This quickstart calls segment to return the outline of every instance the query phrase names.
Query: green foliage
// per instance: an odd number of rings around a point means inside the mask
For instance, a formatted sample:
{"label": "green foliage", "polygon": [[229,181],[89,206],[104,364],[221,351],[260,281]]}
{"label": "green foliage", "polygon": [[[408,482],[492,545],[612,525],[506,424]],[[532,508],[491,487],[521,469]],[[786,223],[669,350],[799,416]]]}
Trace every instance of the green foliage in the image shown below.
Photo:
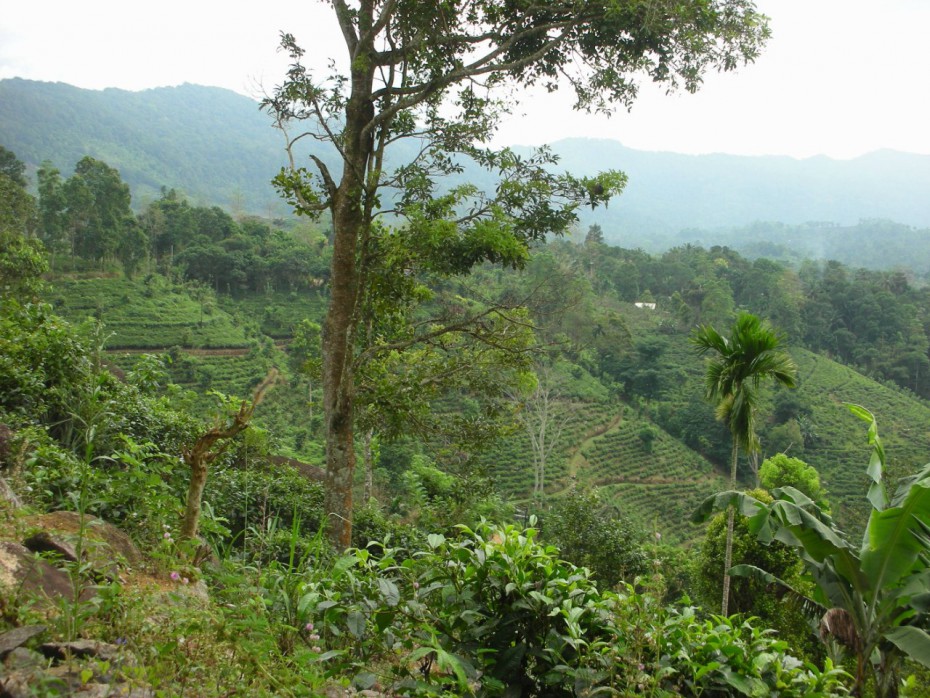
{"label": "green foliage", "polygon": [[0,232],[21,235],[31,234],[35,226],[35,201],[29,193],[13,179],[6,175],[0,173]]}
{"label": "green foliage", "polygon": [[736,319],[729,337],[725,337],[709,326],[701,326],[693,335],[693,342],[699,354],[712,353],[706,372],[706,397],[717,404],[716,414],[718,419],[727,423],[736,446],[748,452],[759,450],[755,424],[755,409],[758,389],[763,380],[770,379],[788,387],[794,387],[797,369],[792,359],[779,348],[782,340],[770,327],[755,316],[744,312]]}
{"label": "green foliage", "polygon": [[4,301],[0,322],[0,404],[4,412],[16,414],[22,420],[56,424],[70,418],[72,398],[76,387],[91,370],[88,347],[68,324],[53,314],[49,306],[40,304],[21,306],[14,301]]}
{"label": "green foliage", "polygon": [[539,544],[534,529],[482,524],[474,528],[461,527],[454,538],[431,533],[422,548],[409,552],[373,543],[367,550],[353,550],[329,566],[308,570],[287,613],[292,625],[330,675],[350,675],[359,689],[376,683],[405,695],[458,695],[499,696],[511,694],[561,696],[606,692],[622,695],[693,696],[734,691],[744,695],[825,696],[842,695],[841,674],[829,666],[822,672],[789,656],[786,644],[750,623],[718,618],[702,621],[692,609],[668,609],[627,587],[622,595],[598,591],[586,571],[559,560],[556,549]]}
{"label": "green foliage", "polygon": [[781,453],[764,460],[759,468],[759,480],[762,487],[770,491],[787,486],[795,488],[812,500],[823,510],[829,513],[829,506],[826,500],[825,492],[821,486],[819,476],[816,470],[799,459],[789,457]]}
{"label": "green foliage", "polygon": [[[807,657],[818,656],[818,646],[810,622],[798,607],[763,581],[735,576],[731,581],[729,610],[736,613],[757,617],[765,627],[772,628],[801,655]],[[740,515],[735,521],[731,565],[752,565],[766,570],[795,588],[807,588],[801,581],[803,566],[793,549],[779,541],[764,546],[749,529],[746,519]],[[721,572],[724,568],[725,543],[727,524],[725,515],[719,514],[710,521],[695,566],[695,588],[701,603],[712,607],[720,597],[722,586]],[[771,502],[771,497],[763,490],[753,490],[748,493],[763,502]]]}
{"label": "green foliage", "polygon": [[7,229],[0,229],[0,302],[6,303],[8,299],[15,297],[27,302],[36,297],[46,288],[41,276],[49,269],[42,244],[38,241]]}
{"label": "green foliage", "polygon": [[[812,698],[847,694],[842,682],[848,675],[826,660],[822,671],[812,663],[804,664],[789,653],[789,642],[772,638],[771,631],[759,629],[752,622],[714,616],[702,621],[692,608],[680,611],[672,610],[660,620],[661,626],[657,630],[661,655],[657,672],[658,695],[696,696],[700,695],[791,696]],[[647,677],[641,685],[644,693],[650,682]]]}
{"label": "green foliage", "polygon": [[41,276],[48,268],[42,244],[31,235],[35,222],[35,201],[25,188],[27,183],[24,176],[25,166],[11,152],[0,146],[0,301],[15,297],[24,302],[33,299],[42,288]]}
{"label": "green foliage", "polygon": [[263,463],[261,457],[253,456],[249,467],[227,466],[214,469],[209,475],[203,499],[210,503],[212,510],[223,517],[228,536],[249,555],[260,560],[286,562],[289,556],[290,536],[293,528],[299,537],[299,555],[305,553],[323,523],[323,493],[321,484],[308,479],[286,463],[276,466]]}
{"label": "green foliage", "polygon": [[[930,636],[922,629],[926,620],[928,528],[930,524],[930,466],[902,481],[893,498],[887,495],[884,484],[885,453],[873,415],[859,406],[850,405],[851,412],[870,423],[869,440],[872,450],[867,472],[870,483],[867,497],[872,509],[860,547],[854,547],[823,510],[797,489],[789,486],[774,491],[775,500],[768,504],[740,492],[724,492],[706,501],[694,516],[705,518],[714,507],[736,505],[748,518],[748,529],[766,545],[775,539],[798,549],[807,572],[816,586],[813,595],[804,602],[822,616],[821,624],[824,634],[846,647],[856,658],[856,691],[863,689],[870,669],[878,696],[897,696],[900,666],[905,656],[930,667]],[[791,594],[800,595],[799,590],[756,566],[745,565],[732,571],[788,587]]]}
{"label": "green foliage", "polygon": [[0,145],[0,176],[5,176],[14,184],[24,189],[26,188],[28,183],[25,176],[26,167],[24,163],[19,160],[13,152]]}
{"label": "green foliage", "polygon": [[[33,428],[21,431],[17,437],[27,453],[22,476],[29,503],[43,510],[80,510],[120,526],[138,541],[152,544],[160,539],[166,526],[175,526],[181,511],[181,499],[183,492],[183,468],[175,457],[162,452],[151,442],[140,444],[122,435],[122,447],[88,464],[72,451],[61,447],[42,430]],[[79,501],[82,491],[87,495]]]}
{"label": "green foliage", "polygon": [[118,171],[101,161],[86,156],[76,163],[74,175],[63,184],[65,209],[62,214],[66,222],[66,234],[70,240],[72,252],[82,257],[95,260],[114,255],[125,243],[124,239],[128,230],[132,227],[131,197],[129,187],[122,180]]}
{"label": "green foliage", "polygon": [[589,568],[593,579],[606,589],[614,587],[621,581],[630,581],[647,571],[647,556],[643,546],[644,534],[627,518],[605,503],[597,490],[586,491],[574,489],[553,501],[542,521],[542,539],[558,548],[562,557],[576,566]]}

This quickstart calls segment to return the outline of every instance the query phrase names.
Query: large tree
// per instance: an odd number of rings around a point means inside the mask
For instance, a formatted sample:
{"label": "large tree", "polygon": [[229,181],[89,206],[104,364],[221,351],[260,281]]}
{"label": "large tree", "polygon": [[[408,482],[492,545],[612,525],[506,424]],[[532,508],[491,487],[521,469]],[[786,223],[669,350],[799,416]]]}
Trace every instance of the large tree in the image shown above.
{"label": "large tree", "polygon": [[[709,68],[730,69],[756,57],[769,29],[751,0],[554,0],[546,3],[532,0],[335,0],[331,3],[347,52],[324,74],[315,74],[303,63],[304,52],[290,33],[282,36],[282,45],[293,60],[286,79],[265,102],[287,136],[290,164],[275,181],[299,213],[332,215],[333,247],[330,306],[324,324],[324,398],[328,499],[332,539],[342,546],[350,543],[355,449],[353,430],[359,323],[373,288],[368,276],[381,239],[402,240],[408,252],[391,260],[396,275],[429,271],[449,275],[465,274],[474,265],[487,261],[517,267],[525,262],[530,244],[573,224],[579,204],[602,204],[621,191],[626,178],[616,171],[585,179],[551,173],[554,160],[546,149],[526,158],[485,147],[515,90],[536,83],[552,90],[566,84],[575,90],[577,108],[598,112],[633,103],[639,77],[694,91]],[[490,192],[456,178],[467,158],[494,174],[497,183]],[[329,146],[309,154],[312,170],[305,168],[295,147],[313,139]],[[423,333],[433,337],[443,329],[424,325]],[[381,225],[379,218],[388,212],[393,226]]]}
{"label": "large tree", "polygon": [[34,198],[26,191],[25,166],[9,151],[0,146],[0,302],[12,298],[25,302],[40,292],[42,284],[41,276],[48,268],[42,244],[31,235],[35,226],[36,208]]}
{"label": "large tree", "polygon": [[[752,314],[740,313],[728,336],[723,336],[711,326],[700,326],[693,334],[692,339],[699,354],[710,354],[706,371],[706,397],[716,403],[716,415],[719,420],[727,423],[731,432],[732,448],[730,480],[731,488],[735,487],[739,450],[752,454],[760,449],[755,427],[758,391],[763,381],[770,379],[779,384],[794,388],[797,369],[792,359],[781,349],[782,339],[773,329]],[[724,564],[722,614],[727,615],[728,610],[733,543],[734,513],[732,509],[728,512]]]}

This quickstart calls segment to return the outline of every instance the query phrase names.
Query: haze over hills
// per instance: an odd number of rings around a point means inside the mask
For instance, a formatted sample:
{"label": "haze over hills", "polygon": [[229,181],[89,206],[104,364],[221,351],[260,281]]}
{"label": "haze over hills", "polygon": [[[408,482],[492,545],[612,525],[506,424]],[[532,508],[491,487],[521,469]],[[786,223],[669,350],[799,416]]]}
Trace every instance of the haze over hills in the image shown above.
{"label": "haze over hills", "polygon": [[[225,89],[190,85],[133,92],[116,89],[93,91],[62,84],[12,79],[0,81],[0,143],[33,167],[48,158],[67,176],[78,159],[89,154],[119,169],[132,188],[136,207],[157,197],[162,186],[177,188],[198,204],[211,204],[267,215],[281,215],[287,210],[268,182],[284,161],[281,137],[254,100]],[[816,221],[849,227],[862,219],[888,219],[907,226],[930,227],[930,156],[881,150],[849,161],[818,157],[801,160],[780,156],[687,155],[633,150],[616,141],[573,138],[552,144],[565,169],[582,174],[609,168],[624,170],[631,178],[626,193],[606,209],[583,213],[582,226],[598,222],[610,242],[656,249],[699,239],[707,245],[716,242],[712,235],[678,234],[685,229],[711,230],[747,226],[762,220],[795,225]],[[483,174],[466,172],[465,176],[481,182]]]}

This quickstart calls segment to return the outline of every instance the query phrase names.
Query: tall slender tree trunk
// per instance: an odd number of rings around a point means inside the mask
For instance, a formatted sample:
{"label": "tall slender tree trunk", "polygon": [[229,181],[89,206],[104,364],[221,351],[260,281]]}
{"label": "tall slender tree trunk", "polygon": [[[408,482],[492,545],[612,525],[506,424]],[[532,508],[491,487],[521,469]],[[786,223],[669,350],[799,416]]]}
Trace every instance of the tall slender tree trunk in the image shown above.
{"label": "tall slender tree trunk", "polygon": [[366,232],[367,219],[363,203],[364,179],[372,149],[372,138],[364,129],[374,117],[374,109],[371,99],[373,72],[370,66],[353,68],[351,94],[346,110],[343,152],[344,167],[339,185],[333,196],[333,254],[331,272],[331,298],[323,329],[323,403],[326,429],[326,505],[329,537],[338,548],[350,547],[352,531],[353,487],[356,459],[354,440],[354,411],[355,381],[353,364],[355,335],[359,317],[360,290],[362,282],[358,259],[359,244]]}
{"label": "tall slender tree trunk", "polygon": [[352,206],[351,197],[341,197],[334,216],[334,245],[332,283],[332,294],[323,330],[323,388],[326,441],[326,493],[325,502],[330,540],[339,548],[348,548],[351,542],[353,498],[353,483],[356,460],[354,445],[354,371],[352,366],[358,279],[356,261],[358,210],[346,210]]}
{"label": "tall slender tree trunk", "polygon": [[365,468],[364,499],[366,503],[370,501],[373,495],[373,453],[372,449],[373,429],[369,429],[364,433],[363,446],[363,453]]}
{"label": "tall slender tree trunk", "polygon": [[202,497],[208,474],[207,464],[201,453],[199,457],[191,458],[188,462],[191,469],[191,477],[180,534],[182,540],[193,540],[197,535],[202,505]]}
{"label": "tall slender tree trunk", "polygon": [[[735,507],[729,506],[727,514],[727,526],[725,548],[724,570],[721,615],[728,616],[729,596],[731,580],[729,570],[732,565],[732,556],[735,516]],[[738,443],[734,436],[732,450],[732,454],[730,480],[730,486],[733,490],[736,485],[736,481],[738,454]]]}

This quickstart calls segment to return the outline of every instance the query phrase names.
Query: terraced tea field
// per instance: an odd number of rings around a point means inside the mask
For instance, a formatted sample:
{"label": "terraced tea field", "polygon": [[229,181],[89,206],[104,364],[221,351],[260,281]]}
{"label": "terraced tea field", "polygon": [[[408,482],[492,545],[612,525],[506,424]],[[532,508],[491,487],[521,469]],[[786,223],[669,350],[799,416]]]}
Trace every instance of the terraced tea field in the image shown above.
{"label": "terraced tea field", "polygon": [[315,291],[303,292],[287,292],[277,291],[236,298],[222,295],[219,299],[221,307],[231,314],[239,313],[258,322],[261,332],[269,337],[280,338],[290,337],[294,326],[304,318],[321,323],[325,313],[327,298],[324,294]]}
{"label": "terraced tea field", "polygon": [[863,521],[868,509],[865,495],[867,488],[866,469],[870,453],[867,441],[867,424],[853,416],[843,404],[851,402],[862,405],[875,414],[885,449],[889,467],[886,476],[892,480],[911,474],[930,461],[930,406],[905,392],[876,382],[844,366],[804,350],[792,350],[799,367],[799,395],[811,409],[811,417],[817,436],[816,441],[801,457],[818,470],[836,514],[843,520]]}
{"label": "terraced tea field", "polygon": [[55,282],[48,299],[64,317],[76,324],[92,317],[101,321],[108,336],[107,347],[112,349],[121,348],[158,349],[171,346],[215,348],[246,347],[249,343],[244,326],[220,308],[208,297],[197,301],[184,287],[171,284],[160,277],[154,277],[150,283],[129,281],[123,278],[62,279]]}
{"label": "terraced tea field", "polygon": [[578,450],[577,480],[598,487],[624,514],[638,521],[648,530],[654,529],[670,540],[686,542],[700,535],[702,529],[688,523],[689,516],[705,497],[727,488],[727,478],[716,471],[711,463],[660,429],[654,429],[655,438],[648,444],[639,436],[644,427],[650,426],[647,421],[638,418],[628,409],[628,415],[607,432],[588,441]]}
{"label": "terraced tea field", "polygon": [[[286,358],[267,336],[284,337],[301,318],[319,319],[326,299],[321,294],[270,293],[235,299],[172,283],[158,276],[135,281],[104,277],[56,279],[49,297],[62,315],[76,323],[93,317],[103,321],[109,349],[165,351],[169,347],[184,346],[171,366],[172,380],[191,390],[197,408],[209,413],[214,405],[209,389],[246,398],[273,365],[286,374]],[[629,406],[611,400],[609,390],[586,373],[578,378],[569,367],[555,371],[568,416],[559,441],[547,464],[546,495],[556,498],[575,483],[600,487],[623,512],[672,539],[690,541],[701,534],[686,521],[702,498],[727,486],[723,463],[716,470],[710,462],[657,427],[650,447],[639,435],[650,422]],[[875,412],[889,459],[889,479],[906,475],[930,461],[930,406],[906,392],[880,384],[826,358],[800,349],[791,349],[799,368],[798,400],[808,412],[813,438],[793,453],[818,469],[837,518],[850,530],[862,525],[867,510],[865,468],[869,457],[865,424],[851,415],[842,404],[853,401]],[[320,462],[319,406],[310,403],[304,387],[289,386],[273,391],[256,415],[256,423],[267,428],[279,452],[310,462]],[[675,377],[644,411],[654,416],[661,407],[703,400],[703,362],[694,355],[685,333],[664,331],[662,315],[631,308],[623,310],[635,338],[662,337],[664,363],[676,371]],[[532,453],[527,435],[519,429],[479,459],[504,494],[519,500],[530,496],[533,482]],[[773,409],[772,392],[765,391],[759,408],[764,455],[768,455],[765,436]],[[115,363],[125,369],[134,363],[134,356],[110,354]]]}

